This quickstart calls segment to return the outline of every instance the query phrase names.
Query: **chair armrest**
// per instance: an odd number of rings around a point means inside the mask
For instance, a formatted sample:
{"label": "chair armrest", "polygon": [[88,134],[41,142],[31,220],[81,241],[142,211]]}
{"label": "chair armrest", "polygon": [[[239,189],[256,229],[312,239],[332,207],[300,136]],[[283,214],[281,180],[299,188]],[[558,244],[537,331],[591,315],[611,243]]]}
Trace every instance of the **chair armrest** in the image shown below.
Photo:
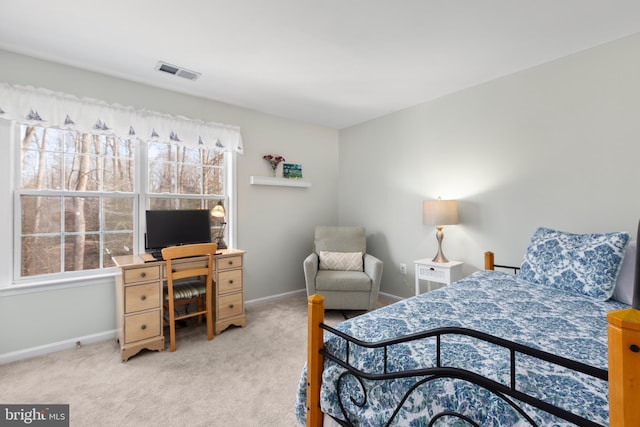
{"label": "chair armrest", "polygon": [[319,265],[319,261],[317,253],[312,253],[305,258],[303,265],[304,272],[307,291],[308,296],[316,293],[315,288],[315,278],[317,274]]}
{"label": "chair armrest", "polygon": [[380,285],[383,269],[383,262],[379,259],[369,254],[364,254],[364,272],[371,278],[372,282],[372,288],[375,292],[379,292]]}

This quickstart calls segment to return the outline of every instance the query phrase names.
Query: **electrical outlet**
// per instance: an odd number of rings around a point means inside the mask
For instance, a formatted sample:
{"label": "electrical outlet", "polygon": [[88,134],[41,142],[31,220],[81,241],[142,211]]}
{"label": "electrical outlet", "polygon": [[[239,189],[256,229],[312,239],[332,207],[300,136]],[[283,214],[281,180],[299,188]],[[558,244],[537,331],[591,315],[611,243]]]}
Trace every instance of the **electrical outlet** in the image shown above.
{"label": "electrical outlet", "polygon": [[400,265],[400,273],[404,275],[405,274],[407,274],[407,268],[406,264],[402,263]]}

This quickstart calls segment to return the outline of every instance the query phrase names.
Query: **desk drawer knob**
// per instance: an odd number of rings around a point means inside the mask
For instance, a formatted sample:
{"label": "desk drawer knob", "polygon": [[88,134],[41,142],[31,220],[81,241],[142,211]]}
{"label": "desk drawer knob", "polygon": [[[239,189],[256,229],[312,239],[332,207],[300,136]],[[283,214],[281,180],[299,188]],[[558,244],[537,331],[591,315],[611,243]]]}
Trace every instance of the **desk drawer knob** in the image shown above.
{"label": "desk drawer knob", "polygon": [[228,282],[229,284],[233,284],[233,280],[229,280]]}
{"label": "desk drawer knob", "polygon": [[234,304],[229,304],[229,308],[231,309],[234,308]]}
{"label": "desk drawer knob", "polygon": [[228,261],[228,265],[232,266],[233,265],[233,261],[229,260],[231,261]]}
{"label": "desk drawer knob", "polygon": [[147,295],[142,295],[141,298],[142,301],[145,301],[147,297],[145,296]]}
{"label": "desk drawer knob", "polygon": [[141,330],[144,330],[148,327],[144,324],[142,325],[141,326]]}
{"label": "desk drawer knob", "polygon": [[435,268],[434,267],[430,267],[430,271],[435,271]]}
{"label": "desk drawer knob", "polygon": [[146,278],[146,273],[144,272],[143,271],[140,275],[140,277],[144,278],[145,276]]}

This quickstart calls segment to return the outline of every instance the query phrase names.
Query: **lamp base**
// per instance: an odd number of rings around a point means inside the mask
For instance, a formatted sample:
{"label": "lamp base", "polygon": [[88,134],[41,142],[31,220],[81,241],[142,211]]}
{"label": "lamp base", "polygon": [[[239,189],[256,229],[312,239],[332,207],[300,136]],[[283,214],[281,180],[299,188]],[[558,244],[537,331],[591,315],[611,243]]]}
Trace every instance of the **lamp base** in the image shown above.
{"label": "lamp base", "polygon": [[440,249],[437,254],[432,260],[433,262],[442,263],[448,263],[449,261],[444,255]]}
{"label": "lamp base", "polygon": [[446,263],[450,261],[443,255],[442,249],[443,232],[442,230],[443,226],[436,226],[437,230],[436,236],[438,243],[438,250],[437,254],[432,260],[433,262],[442,263]]}
{"label": "lamp base", "polygon": [[216,244],[217,242],[217,249],[227,249],[227,245],[226,244],[222,238],[218,238]]}

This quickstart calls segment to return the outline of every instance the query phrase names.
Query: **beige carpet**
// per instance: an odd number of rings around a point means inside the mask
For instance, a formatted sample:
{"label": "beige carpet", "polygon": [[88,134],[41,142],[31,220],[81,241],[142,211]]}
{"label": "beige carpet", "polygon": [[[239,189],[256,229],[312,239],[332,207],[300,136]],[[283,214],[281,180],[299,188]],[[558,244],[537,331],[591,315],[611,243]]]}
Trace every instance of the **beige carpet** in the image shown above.
{"label": "beige carpet", "polygon": [[[122,364],[117,343],[113,340],[0,366],[0,403],[17,403],[70,404],[70,426],[295,426],[294,405],[299,376],[306,359],[306,296],[301,295],[246,308],[247,324],[245,328],[232,327],[207,342],[205,327],[190,326],[177,330],[177,352],[155,352],[143,351]],[[343,320],[342,313],[327,311],[326,322],[331,325]]]}

